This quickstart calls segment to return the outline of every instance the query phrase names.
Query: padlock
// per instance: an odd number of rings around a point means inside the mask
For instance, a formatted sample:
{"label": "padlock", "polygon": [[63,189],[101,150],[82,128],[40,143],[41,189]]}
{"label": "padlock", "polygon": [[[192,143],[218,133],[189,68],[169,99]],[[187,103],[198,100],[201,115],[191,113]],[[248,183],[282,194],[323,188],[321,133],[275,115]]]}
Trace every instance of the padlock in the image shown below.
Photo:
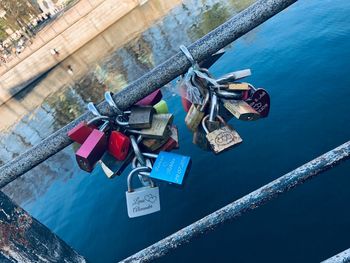
{"label": "padlock", "polygon": [[151,106],[134,106],[132,107],[131,107],[130,111],[125,111],[124,114],[129,116],[128,117],[128,121],[124,122],[119,118],[124,116],[118,116],[117,119],[117,123],[121,126],[127,127],[131,129],[146,129],[151,128],[152,124],[153,116],[155,109]]}
{"label": "padlock", "polygon": [[189,171],[191,162],[191,157],[168,152],[163,152],[163,151],[158,154],[143,153],[144,157],[156,158],[151,171],[149,175],[150,178],[156,179],[180,185],[183,183],[185,177]]}
{"label": "padlock", "polygon": [[88,125],[88,123],[84,121],[81,122],[67,133],[68,137],[79,144],[83,144],[84,142],[96,127],[97,126],[92,125]]}
{"label": "padlock", "polygon": [[169,127],[170,126],[168,126],[164,134],[164,136],[163,138],[155,139],[146,138],[141,141],[141,144],[144,149],[148,151],[153,152],[155,151],[164,145],[169,139],[171,135],[171,131]]}
{"label": "padlock", "polygon": [[169,113],[168,106],[165,100],[160,100],[158,103],[153,106],[153,107],[155,110],[157,114],[164,114]]}
{"label": "padlock", "polygon": [[154,138],[158,139],[160,138],[164,138],[167,127],[167,126],[172,124],[174,118],[173,114],[154,114],[153,117],[152,124],[151,128],[147,129],[135,130],[127,130],[128,132],[137,134],[141,135],[145,138]]}
{"label": "padlock", "polygon": [[81,122],[67,133],[68,137],[79,144],[83,144],[84,142],[94,129],[98,129],[97,128],[95,124],[99,121],[104,120],[108,120],[108,117],[106,116],[100,116],[94,118],[88,122],[83,121]]}
{"label": "padlock", "polygon": [[249,69],[244,69],[246,70],[242,70],[229,73],[222,76],[215,81],[220,84],[224,84],[233,83],[233,82],[246,77],[251,76],[251,70]]}
{"label": "padlock", "polygon": [[130,141],[129,137],[119,131],[112,131],[109,138],[108,145],[108,150],[110,154],[118,160],[120,161],[124,161],[128,154],[131,142]]}
{"label": "padlock", "polygon": [[205,114],[205,110],[209,102],[210,95],[208,91],[202,105],[198,105],[192,104],[192,105],[185,118],[185,123],[188,129],[189,129],[194,132],[196,131],[202,120]]}
{"label": "padlock", "polygon": [[208,115],[203,118],[202,122],[202,126],[204,130],[206,133],[206,137],[212,149],[216,154],[221,152],[233,146],[242,142],[242,140],[238,133],[231,127],[226,124],[222,117],[218,115],[217,117],[221,123],[222,126],[218,129],[211,132],[210,133],[208,129],[206,126],[206,121],[209,117]]}
{"label": "padlock", "polygon": [[225,108],[234,116],[239,120],[250,121],[256,120],[260,118],[260,114],[248,104],[245,101],[241,100],[224,100],[223,103]]}
{"label": "padlock", "polygon": [[171,151],[174,149],[178,149],[179,147],[179,143],[178,130],[176,126],[175,125],[171,125],[170,128],[171,133],[170,137],[164,145],[163,145],[158,149],[154,152],[167,151]]}
{"label": "padlock", "polygon": [[162,93],[160,89],[158,89],[136,103],[135,105],[144,106],[154,105],[161,101],[162,97]]}
{"label": "padlock", "polygon": [[126,199],[128,215],[131,218],[142,216],[156,212],[160,210],[160,203],[159,188],[155,186],[151,179],[151,186],[144,186],[139,188],[133,189],[131,186],[131,182],[133,175],[141,171],[147,171],[150,169],[146,166],[142,166],[134,169],[130,172],[127,178],[127,183],[128,191],[126,191]]}
{"label": "padlock", "polygon": [[260,114],[261,118],[264,118],[268,116],[270,109],[270,97],[268,93],[265,89],[260,88],[255,90],[252,96],[248,99],[245,101]]}
{"label": "padlock", "polygon": [[92,172],[93,169],[96,164],[101,158],[107,148],[108,142],[107,137],[104,131],[110,126],[108,121],[101,126],[99,130],[94,129],[85,141],[81,146],[76,153],[76,159],[78,164],[81,169],[88,172]]}
{"label": "padlock", "polygon": [[247,83],[241,82],[243,83],[230,83],[228,86],[228,90],[235,91],[245,91],[250,90],[250,87],[248,83]]}

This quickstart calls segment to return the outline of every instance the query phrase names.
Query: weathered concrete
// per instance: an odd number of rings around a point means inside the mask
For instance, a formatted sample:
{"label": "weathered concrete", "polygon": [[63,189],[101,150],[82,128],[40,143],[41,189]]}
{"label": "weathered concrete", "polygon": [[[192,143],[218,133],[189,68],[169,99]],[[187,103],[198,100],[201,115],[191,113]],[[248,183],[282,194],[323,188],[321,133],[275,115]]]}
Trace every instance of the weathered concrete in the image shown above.
{"label": "weathered concrete", "polygon": [[[18,100],[15,98],[0,106],[0,115],[2,118],[0,124],[0,132],[7,129],[15,124],[29,112],[34,110],[44,102],[51,94],[60,90],[66,86],[71,85],[78,81],[92,70],[96,69],[96,63],[135,38],[148,29],[158,20],[169,12],[173,8],[181,3],[181,0],[149,0],[147,3],[134,9],[85,45],[76,51],[48,73],[40,82],[36,84],[35,90],[29,92],[24,99]],[[117,91],[115,83],[106,78],[105,83],[115,92]],[[67,73],[68,65],[75,71],[73,76]],[[124,86],[121,82],[118,91]],[[120,72],[115,72],[116,76]]]}
{"label": "weathered concrete", "polygon": [[[275,180],[218,210],[154,244],[120,262],[148,262],[156,259],[166,254],[196,237],[203,234],[228,221],[236,218],[251,210],[257,208],[266,202],[280,194],[284,193],[298,185],[303,183],[307,180],[334,166],[343,160],[349,158],[350,154],[350,140],[342,145],[328,152],[292,171]],[[349,252],[345,252],[342,257],[349,259]],[[328,261],[331,262],[344,262],[342,261]]]}
{"label": "weathered concrete", "polygon": [[[200,61],[215,53],[230,43],[235,40],[294,3],[297,0],[260,0],[237,15],[188,47],[195,60]],[[93,117],[91,113],[87,112],[72,122],[56,132],[34,147],[30,149],[10,162],[0,167],[0,188],[17,178],[29,170],[72,143],[72,141],[66,136],[67,132],[81,121],[90,119]],[[114,95],[117,106],[122,110],[126,109],[155,90],[163,86],[181,74],[185,73],[191,65],[182,52],[178,53],[137,80],[128,85],[125,89]],[[98,110],[105,115],[112,115],[113,112],[105,101],[98,105]]]}
{"label": "weathered concrete", "polygon": [[0,262],[7,262],[15,263],[20,262],[27,263],[34,262],[63,262],[82,263],[87,261],[57,236],[50,231],[49,229],[33,218],[25,211],[10,200],[10,198],[0,191]]}
{"label": "weathered concrete", "polygon": [[350,249],[348,249],[344,251],[326,260],[321,262],[322,263],[346,263],[350,262]]}
{"label": "weathered concrete", "polygon": [[[39,40],[43,42],[39,48],[33,52],[28,48],[19,56],[20,62],[13,67],[10,64],[8,70],[0,76],[1,89],[0,90],[0,105],[8,100],[24,88],[29,82],[34,80],[76,51],[109,27],[122,17],[138,6],[138,0],[120,0],[117,5],[115,0],[94,1],[99,3],[92,8],[91,4],[82,5],[80,9],[75,9],[76,12],[80,12],[80,19],[69,24],[63,19],[58,18],[58,22],[54,23],[53,26],[49,27],[45,30],[45,34],[39,34],[43,37]],[[56,49],[59,53],[55,55],[50,54],[52,49]],[[58,25],[59,21],[65,21],[62,25]],[[90,2],[85,0],[89,4]]]}

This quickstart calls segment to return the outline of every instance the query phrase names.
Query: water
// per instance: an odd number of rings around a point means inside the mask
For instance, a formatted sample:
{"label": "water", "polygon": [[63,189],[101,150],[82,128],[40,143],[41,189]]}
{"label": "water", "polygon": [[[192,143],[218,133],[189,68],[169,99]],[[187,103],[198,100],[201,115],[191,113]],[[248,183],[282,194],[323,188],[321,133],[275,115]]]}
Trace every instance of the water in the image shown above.
{"label": "water", "polygon": [[[181,189],[160,183],[162,212],[131,220],[127,216],[125,202],[126,176],[112,180],[106,179],[98,168],[91,176],[79,171],[74,161],[73,146],[56,155],[29,174],[19,179],[6,189],[22,206],[92,262],[114,262],[130,255],[212,212],[323,153],[349,140],[349,112],[350,80],[348,72],[350,65],[350,24],[349,18],[350,2],[338,0],[326,1],[301,1],[235,42],[212,69],[215,76],[237,69],[251,68],[254,74],[248,80],[259,87],[266,87],[272,98],[272,106],[269,118],[253,122],[231,122],[245,141],[237,148],[217,156],[200,150],[191,144],[191,136],[182,122],[185,114],[181,108],[179,97],[166,94],[170,110],[176,114],[175,122],[180,130],[180,153],[190,155],[193,161],[192,168],[185,187]],[[350,213],[348,202],[350,195],[348,188],[350,163],[346,162],[313,180],[224,226],[176,250],[158,261],[169,262],[318,262],[349,247]],[[101,98],[104,87],[97,82],[109,81],[116,90],[119,82],[113,82],[113,71],[123,64],[120,76],[127,83],[176,52],[180,43],[188,44],[212,28],[214,19],[221,22],[229,18],[233,11],[249,3],[228,1],[209,1],[200,6],[196,1],[186,1],[184,6],[178,6],[138,38],[99,62],[100,69],[94,69],[81,81],[79,87],[71,86],[53,95],[38,109],[2,136],[2,142],[10,139],[17,143],[18,132],[26,132],[23,137],[29,141],[27,147],[69,120],[66,116],[68,109],[70,119],[83,110],[84,100]],[[6,143],[7,151],[2,150],[1,154],[3,162],[15,155],[23,145]],[[85,87],[92,83],[95,91],[88,94],[83,93],[91,88]],[[46,124],[47,128],[37,129],[37,123]],[[198,10],[191,18],[189,10]],[[68,102],[78,102],[74,107]]]}

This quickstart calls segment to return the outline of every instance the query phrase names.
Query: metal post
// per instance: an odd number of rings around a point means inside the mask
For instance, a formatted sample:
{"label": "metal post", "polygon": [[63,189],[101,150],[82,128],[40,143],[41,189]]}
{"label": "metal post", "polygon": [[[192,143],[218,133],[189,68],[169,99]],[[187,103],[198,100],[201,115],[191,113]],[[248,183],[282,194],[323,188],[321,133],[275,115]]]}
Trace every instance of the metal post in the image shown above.
{"label": "metal post", "polygon": [[0,191],[0,261],[12,263],[19,262],[64,262],[81,263],[86,262],[86,260],[46,227],[43,225],[14,203],[10,198]]}
{"label": "metal post", "polygon": [[326,260],[321,262],[322,263],[345,263],[350,262],[350,248],[346,250]]}
{"label": "metal post", "polygon": [[194,238],[213,229],[219,225],[236,218],[247,212],[256,208],[278,195],[283,193],[328,169],[336,165],[341,161],[350,157],[350,140],[342,145],[326,153],[290,172],[235,201],[186,227],[171,235],[148,247],[120,262],[148,262],[156,259],[166,254]]}
{"label": "metal post", "polygon": [[[295,0],[258,0],[258,1],[197,41],[188,47],[195,60],[201,61],[253,29],[297,1]],[[37,145],[33,147],[10,162],[0,167],[0,189],[4,186],[47,159],[73,142],[66,136],[67,131],[71,129],[81,121],[92,118],[92,113],[85,113],[80,117],[54,133]],[[180,52],[175,55],[140,78],[130,84],[120,92],[114,96],[116,103],[121,110],[125,109],[131,106],[136,102],[172,80],[187,71],[190,66],[189,60]],[[110,115],[113,114],[108,107],[106,102],[102,102],[98,107],[103,114]]]}

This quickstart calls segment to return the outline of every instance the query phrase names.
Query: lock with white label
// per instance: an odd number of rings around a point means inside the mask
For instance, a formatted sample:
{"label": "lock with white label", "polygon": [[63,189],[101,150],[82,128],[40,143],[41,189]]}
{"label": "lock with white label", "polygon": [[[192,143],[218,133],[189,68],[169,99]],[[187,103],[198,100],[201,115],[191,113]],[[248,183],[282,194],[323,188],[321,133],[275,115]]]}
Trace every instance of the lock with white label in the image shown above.
{"label": "lock with white label", "polygon": [[149,186],[145,186],[138,188],[133,189],[131,186],[131,181],[133,176],[139,172],[144,171],[148,171],[151,169],[145,166],[141,166],[132,170],[129,174],[127,178],[127,183],[128,189],[126,192],[126,197],[128,216],[132,218],[146,215],[160,211],[160,201],[159,188],[155,186],[152,180],[150,180],[151,184]]}

